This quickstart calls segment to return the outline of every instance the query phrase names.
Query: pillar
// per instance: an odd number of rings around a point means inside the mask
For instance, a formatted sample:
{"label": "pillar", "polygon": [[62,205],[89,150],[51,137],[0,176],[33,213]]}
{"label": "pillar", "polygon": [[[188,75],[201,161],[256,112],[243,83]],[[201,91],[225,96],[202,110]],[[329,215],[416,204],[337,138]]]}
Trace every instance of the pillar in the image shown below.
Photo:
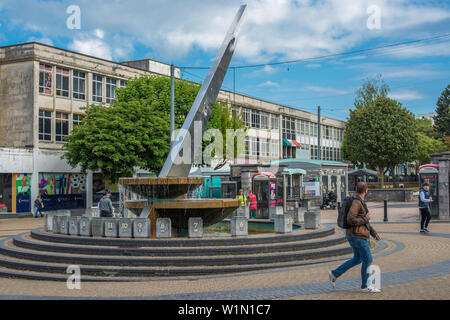
{"label": "pillar", "polygon": [[92,208],[93,206],[93,173],[92,171],[88,171],[87,173],[86,186],[86,208]]}
{"label": "pillar", "polygon": [[438,159],[439,165],[439,172],[438,191],[439,197],[438,195],[439,205],[439,219],[449,219],[449,166],[450,158],[444,158]]}
{"label": "pillar", "polygon": [[39,162],[38,155],[39,149],[37,148],[33,148],[33,171],[31,175],[31,210],[33,213],[34,207],[34,202],[39,193],[39,175],[38,160]]}

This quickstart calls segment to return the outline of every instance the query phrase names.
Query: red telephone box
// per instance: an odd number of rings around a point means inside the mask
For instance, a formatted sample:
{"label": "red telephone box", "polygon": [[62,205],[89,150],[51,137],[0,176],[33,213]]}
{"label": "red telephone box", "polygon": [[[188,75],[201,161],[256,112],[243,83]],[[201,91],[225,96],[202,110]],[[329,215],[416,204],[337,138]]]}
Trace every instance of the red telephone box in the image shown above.
{"label": "red telephone box", "polygon": [[277,180],[276,175],[272,173],[263,172],[255,174],[252,178],[253,192],[256,196],[257,200],[257,207],[258,217],[263,218],[269,218],[269,207],[276,207],[276,184]]}

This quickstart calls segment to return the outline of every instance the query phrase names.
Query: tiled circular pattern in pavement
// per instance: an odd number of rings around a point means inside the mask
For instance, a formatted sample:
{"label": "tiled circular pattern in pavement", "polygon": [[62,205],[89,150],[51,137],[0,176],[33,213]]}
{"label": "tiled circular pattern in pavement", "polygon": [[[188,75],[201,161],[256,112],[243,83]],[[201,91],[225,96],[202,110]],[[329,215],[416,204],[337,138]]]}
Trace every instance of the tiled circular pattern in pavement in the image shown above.
{"label": "tiled circular pattern in pavement", "polygon": [[[354,299],[365,299],[371,297],[359,292],[360,281],[359,276],[360,271],[357,266],[339,279],[339,288],[347,291],[331,291],[328,282],[327,271],[343,261],[339,261],[333,266],[323,265],[255,274],[250,274],[209,279],[181,280],[164,280],[141,283],[107,283],[101,284],[83,283],[80,291],[67,289],[65,283],[9,279],[0,279],[0,291],[4,298],[8,296],[19,298],[19,296],[84,297],[100,298],[105,297],[178,298],[187,299],[191,298],[204,299],[211,297],[219,299],[288,299],[295,298],[330,299],[334,297]],[[429,229],[433,231],[428,237],[418,233],[417,224],[378,224],[374,226],[384,239],[399,241],[404,245],[403,249],[390,255],[375,257],[374,263],[380,266],[382,272],[382,293],[378,297],[373,294],[373,298],[400,299],[404,295],[412,299],[422,299],[427,293],[436,299],[449,299],[442,296],[449,292],[450,284],[449,274],[450,270],[448,263],[450,259],[450,238],[442,235],[450,234],[450,223],[432,223]],[[393,242],[385,241],[391,251],[395,246]],[[393,281],[383,281],[387,277],[391,277]],[[30,229],[37,227],[33,225]],[[404,281],[400,283],[394,281]]]}

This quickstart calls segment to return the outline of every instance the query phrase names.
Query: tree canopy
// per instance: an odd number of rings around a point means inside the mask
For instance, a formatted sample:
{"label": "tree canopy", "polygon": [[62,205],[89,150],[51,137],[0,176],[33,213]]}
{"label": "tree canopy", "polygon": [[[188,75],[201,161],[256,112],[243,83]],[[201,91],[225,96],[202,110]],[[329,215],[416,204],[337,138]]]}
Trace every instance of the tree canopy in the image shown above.
{"label": "tree canopy", "polygon": [[[79,165],[83,172],[101,170],[105,179],[111,182],[117,182],[118,178],[132,176],[136,166],[156,173],[160,171],[170,151],[170,79],[162,76],[145,76],[128,81],[127,88],[117,89],[117,101],[110,106],[100,105],[92,105],[86,108],[86,116],[83,120],[81,125],[75,126],[70,136],[66,137],[65,152],[64,157],[72,167]],[[181,128],[200,88],[197,84],[181,80],[175,80],[175,129]],[[212,123],[207,127],[215,127],[221,131],[230,126],[240,126],[238,118],[236,122],[226,121],[222,113],[224,107],[218,107],[216,102],[211,119]]]}
{"label": "tree canopy", "polygon": [[434,125],[437,131],[441,134],[446,136],[450,136],[450,83],[443,91],[436,104],[436,114],[437,114],[434,118]]}
{"label": "tree canopy", "polygon": [[378,74],[376,77],[367,79],[365,83],[363,83],[362,87],[356,91],[356,97],[353,105],[357,108],[360,108],[371,104],[378,98],[382,98],[387,97],[390,90],[389,86],[382,79],[382,75]]}
{"label": "tree canopy", "polygon": [[347,123],[343,145],[343,152],[344,158],[355,163],[365,163],[370,167],[379,169],[382,182],[382,187],[384,182],[383,178],[386,170],[402,162],[406,162],[415,160],[417,149],[418,139],[416,123],[413,114],[407,109],[402,107],[400,103],[392,99],[388,98],[379,97],[366,106],[354,110],[350,110],[350,116]]}

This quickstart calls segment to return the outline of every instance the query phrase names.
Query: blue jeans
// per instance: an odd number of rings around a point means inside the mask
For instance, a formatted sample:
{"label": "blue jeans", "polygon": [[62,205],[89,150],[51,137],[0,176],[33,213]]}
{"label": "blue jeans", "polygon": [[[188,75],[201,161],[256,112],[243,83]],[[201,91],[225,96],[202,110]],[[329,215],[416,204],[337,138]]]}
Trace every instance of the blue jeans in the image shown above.
{"label": "blue jeans", "polygon": [[353,250],[354,256],[351,260],[349,260],[336,269],[332,271],[333,275],[337,278],[339,277],[348,270],[353,267],[362,263],[361,273],[362,283],[361,289],[367,288],[367,283],[369,276],[368,269],[372,262],[372,257],[369,245],[369,240],[360,238],[346,237],[349,243]]}
{"label": "blue jeans", "polygon": [[36,217],[38,217],[38,212],[41,216],[42,218],[43,215],[41,209],[37,207],[36,209],[35,216]]}

